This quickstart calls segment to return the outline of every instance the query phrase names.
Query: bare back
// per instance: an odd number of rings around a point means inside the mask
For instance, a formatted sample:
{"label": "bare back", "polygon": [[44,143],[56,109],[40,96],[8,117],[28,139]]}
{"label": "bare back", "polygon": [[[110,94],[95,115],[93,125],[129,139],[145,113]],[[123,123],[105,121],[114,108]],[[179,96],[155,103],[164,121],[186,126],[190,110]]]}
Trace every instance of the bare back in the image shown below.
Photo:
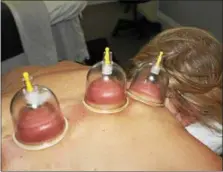
{"label": "bare back", "polygon": [[[9,105],[11,98],[18,88],[14,85],[19,82],[16,80],[12,87],[5,90],[2,98],[3,132],[3,144],[2,148],[3,154],[3,169],[8,171],[13,170],[17,171],[20,170],[28,171],[35,170],[44,170],[48,171],[53,170],[70,170],[74,171],[91,170],[171,170],[221,170],[221,159],[207,148],[188,134],[184,129],[170,114],[166,109],[149,107],[137,102],[130,100],[129,106],[123,111],[117,114],[110,115],[102,114],[98,114],[88,111],[81,102],[85,91],[85,81],[88,68],[78,65],[65,62],[49,69],[39,69],[39,77],[34,70],[33,76],[36,76],[34,82],[49,87],[57,96],[60,102],[62,112],[67,118],[69,122],[69,130],[64,139],[56,145],[47,149],[39,151],[28,151],[21,149],[15,145],[11,138],[12,128],[9,110]],[[5,83],[7,83],[7,77],[5,77]]]}

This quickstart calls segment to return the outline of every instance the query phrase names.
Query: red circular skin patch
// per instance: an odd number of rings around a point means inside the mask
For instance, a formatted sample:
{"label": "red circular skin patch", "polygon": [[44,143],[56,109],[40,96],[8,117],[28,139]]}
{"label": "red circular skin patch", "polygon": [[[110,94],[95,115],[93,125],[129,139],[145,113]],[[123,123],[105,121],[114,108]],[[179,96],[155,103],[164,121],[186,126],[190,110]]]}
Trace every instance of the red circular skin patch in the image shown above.
{"label": "red circular skin patch", "polygon": [[17,131],[15,135],[17,139],[21,142],[28,143],[37,143],[46,141],[52,139],[60,134],[61,134],[64,129],[65,125],[65,122],[63,116],[62,116],[60,111],[56,110],[54,106],[52,104],[46,103],[45,104],[41,106],[36,109],[32,109],[28,107],[23,108],[20,112],[20,115],[16,125],[17,129]]}
{"label": "red circular skin patch", "polygon": [[123,99],[124,101],[126,97],[124,88],[117,82],[119,81],[114,81],[110,79],[108,80],[106,80],[102,78],[101,78],[92,82],[89,86],[87,90],[86,96],[86,100],[95,104],[118,104],[119,102],[123,102]]}
{"label": "red circular skin patch", "polygon": [[133,84],[132,84],[130,88],[131,90],[140,94],[143,94],[145,96],[151,97],[157,100],[161,100],[161,96],[159,84],[154,84],[150,82],[143,81],[141,80],[142,81],[137,81]]}

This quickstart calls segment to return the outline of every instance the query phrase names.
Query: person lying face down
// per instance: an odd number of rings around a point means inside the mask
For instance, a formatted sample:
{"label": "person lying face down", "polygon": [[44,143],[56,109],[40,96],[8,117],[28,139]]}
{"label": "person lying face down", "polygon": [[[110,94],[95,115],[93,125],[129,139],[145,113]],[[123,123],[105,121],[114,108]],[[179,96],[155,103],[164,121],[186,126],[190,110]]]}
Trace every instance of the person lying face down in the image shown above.
{"label": "person lying face down", "polygon": [[[38,170],[70,170],[74,171],[89,170],[172,170],[220,170],[222,167],[221,158],[219,157],[198,141],[189,135],[181,125],[165,108],[151,107],[145,105],[137,101],[131,100],[129,106],[121,112],[116,114],[98,114],[88,111],[81,102],[85,91],[85,79],[88,69],[72,62],[62,62],[54,66],[46,67],[25,67],[11,72],[3,77],[2,112],[2,170],[16,171],[21,170],[27,171]],[[17,76],[25,70],[29,72],[34,78],[34,82],[52,89],[57,96],[60,102],[62,112],[69,122],[69,130],[63,140],[54,146],[40,151],[29,151],[19,148],[12,140],[11,136],[13,131],[9,109],[9,105],[12,97],[17,90],[22,87],[22,83]]]}
{"label": "person lying face down", "polygon": [[155,37],[151,42],[144,46],[141,50],[133,59],[134,66],[129,73],[130,80],[139,67],[146,63],[148,63],[156,60],[155,58],[160,51],[164,53],[163,57],[162,68],[163,72],[169,77],[169,83],[167,91],[165,105],[180,122],[185,126],[187,131],[218,154],[222,154],[222,46],[214,37],[204,30],[192,27],[181,27],[179,28],[171,29],[164,31]]}
{"label": "person lying face down", "polygon": [[[178,171],[183,170],[222,170],[221,158],[214,153],[200,142],[193,138],[171,114],[167,109],[158,107],[151,107],[130,99],[130,103],[128,107],[119,113],[113,114],[97,114],[88,110],[83,106],[82,101],[85,91],[85,81],[87,72],[89,68],[72,62],[61,62],[56,65],[47,67],[40,67],[34,66],[24,67],[10,72],[2,77],[2,165],[2,170],[10,171],[11,170],[17,171],[22,170],[26,171],[39,170],[69,170],[73,171],[90,170],[164,170]],[[34,83],[48,87],[53,91],[59,100],[62,112],[69,122],[69,130],[63,140],[54,146],[40,151],[29,151],[19,148],[12,140],[13,128],[9,109],[11,98],[23,85],[21,81],[21,74],[25,71],[29,72],[34,79]]]}

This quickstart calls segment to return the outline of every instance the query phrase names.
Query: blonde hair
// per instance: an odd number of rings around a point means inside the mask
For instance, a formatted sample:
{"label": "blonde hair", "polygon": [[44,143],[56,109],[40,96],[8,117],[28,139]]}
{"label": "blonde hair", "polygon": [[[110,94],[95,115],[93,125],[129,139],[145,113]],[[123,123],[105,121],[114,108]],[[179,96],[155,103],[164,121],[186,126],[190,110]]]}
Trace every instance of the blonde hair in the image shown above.
{"label": "blonde hair", "polygon": [[182,115],[194,117],[208,126],[214,127],[209,123],[210,119],[220,122],[222,125],[222,46],[212,35],[204,30],[192,27],[180,27],[178,28],[168,29],[159,34],[145,46],[141,50],[132,60],[133,64],[133,69],[130,70],[128,74],[129,78],[132,78],[138,68],[144,64],[155,60],[160,51],[164,52],[162,68],[169,77],[169,84],[166,97],[168,97],[176,109],[181,112]]}

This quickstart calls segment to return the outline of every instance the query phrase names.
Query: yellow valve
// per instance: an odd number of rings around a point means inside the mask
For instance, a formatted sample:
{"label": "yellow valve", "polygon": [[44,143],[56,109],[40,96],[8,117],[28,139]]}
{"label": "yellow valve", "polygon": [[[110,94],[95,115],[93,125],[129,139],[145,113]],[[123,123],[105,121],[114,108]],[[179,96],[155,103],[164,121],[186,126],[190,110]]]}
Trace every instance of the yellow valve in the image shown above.
{"label": "yellow valve", "polygon": [[28,92],[32,92],[33,91],[33,87],[30,80],[28,72],[24,72],[23,75],[25,82],[26,88]]}

